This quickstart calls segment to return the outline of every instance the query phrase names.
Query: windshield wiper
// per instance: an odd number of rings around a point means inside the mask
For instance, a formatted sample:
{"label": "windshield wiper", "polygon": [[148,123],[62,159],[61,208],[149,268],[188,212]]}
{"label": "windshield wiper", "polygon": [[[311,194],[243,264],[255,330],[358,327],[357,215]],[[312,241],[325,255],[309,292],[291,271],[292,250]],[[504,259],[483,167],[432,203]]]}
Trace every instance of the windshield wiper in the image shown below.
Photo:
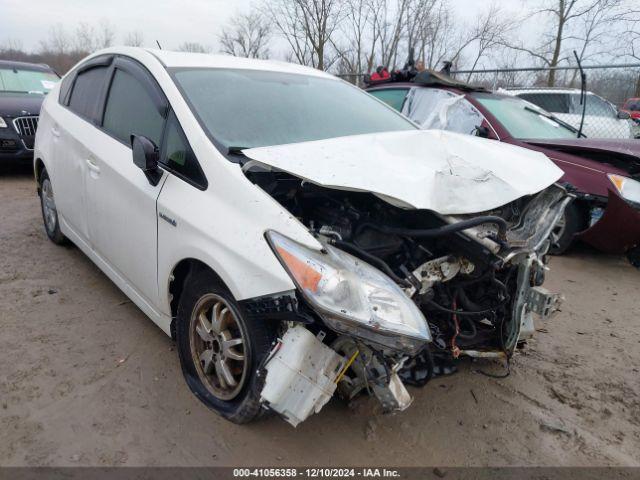
{"label": "windshield wiper", "polygon": [[[553,121],[563,126],[573,132],[578,133],[577,129],[569,124],[551,114],[528,106],[524,106],[525,110],[543,117]],[[580,137],[586,138],[586,135],[580,133]]]}
{"label": "windshield wiper", "polygon": [[528,106],[524,106],[524,109],[528,111],[539,115],[552,120],[557,121],[557,119],[552,115],[537,109]]}

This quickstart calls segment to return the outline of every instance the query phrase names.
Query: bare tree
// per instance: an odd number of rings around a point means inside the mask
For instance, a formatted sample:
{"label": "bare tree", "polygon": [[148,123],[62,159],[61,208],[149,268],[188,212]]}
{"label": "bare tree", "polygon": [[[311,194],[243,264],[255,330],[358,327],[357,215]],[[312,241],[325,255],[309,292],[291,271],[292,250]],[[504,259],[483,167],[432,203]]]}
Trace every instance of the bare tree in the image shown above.
{"label": "bare tree", "polygon": [[50,29],[47,38],[40,41],[40,49],[45,52],[49,52],[60,55],[68,53],[71,48],[72,43],[67,32],[61,24],[54,24]]}
{"label": "bare tree", "polygon": [[343,14],[344,0],[266,0],[263,9],[273,24],[276,31],[282,35],[290,46],[294,58],[301,64],[310,65],[321,70],[327,70],[336,59],[337,55],[331,58],[329,50],[332,46],[331,39]]}
{"label": "bare tree", "polygon": [[443,0],[439,0],[433,4],[428,14],[425,18],[418,33],[417,46],[417,57],[423,61],[428,68],[435,69],[445,61],[451,61],[455,66],[460,62],[463,51],[474,41],[475,37],[468,35],[455,16],[447,2]]}
{"label": "bare tree", "polygon": [[574,40],[578,47],[577,50],[578,56],[581,61],[590,58],[602,55],[611,54],[611,49],[617,47],[614,36],[617,30],[616,25],[624,19],[624,14],[622,9],[624,2],[623,0],[602,0],[596,3],[594,8],[581,17],[576,32],[567,38]]}
{"label": "bare tree", "polygon": [[115,29],[108,20],[102,20],[97,27],[81,21],[76,28],[75,35],[71,41],[73,50],[86,54],[91,53],[102,48],[106,48],[112,46],[115,36]]}
{"label": "bare tree", "polygon": [[386,0],[385,0],[379,13],[375,18],[378,34],[379,52],[381,64],[395,69],[398,56],[398,51],[403,34],[406,22],[410,0],[396,0],[395,8],[391,8]]}
{"label": "bare tree", "polygon": [[[542,43],[533,47],[526,46],[522,43],[507,46],[514,49],[526,52],[545,66],[551,68],[548,75],[547,86],[554,86],[556,82],[556,74],[555,67],[569,58],[569,52],[565,52],[564,46],[567,41],[581,39],[584,52],[586,52],[589,45],[593,43],[598,31],[608,24],[610,29],[617,18],[611,13],[621,2],[614,0],[544,0],[541,6],[534,11],[528,18],[529,20],[535,17],[544,15],[551,20],[549,31],[544,33]],[[581,34],[580,27],[583,29]]]}
{"label": "bare tree", "polygon": [[346,0],[344,7],[344,16],[341,24],[339,40],[331,39],[332,44],[339,58],[337,65],[338,72],[342,74],[355,74],[354,80],[361,78],[364,73],[372,71],[377,58],[376,58],[380,36],[380,27],[383,23],[378,18],[385,13],[388,6],[387,0]]}
{"label": "bare tree", "polygon": [[72,41],[74,51],[89,53],[98,49],[98,41],[96,32],[94,27],[81,21],[76,28],[74,37]]}
{"label": "bare tree", "polygon": [[211,48],[196,42],[183,42],[178,48],[178,50],[183,52],[198,53],[211,53]]}
{"label": "bare tree", "polygon": [[108,20],[104,19],[99,22],[97,32],[96,43],[97,49],[109,47],[113,45],[115,38],[116,31],[114,27]]}
{"label": "bare tree", "polygon": [[[625,39],[625,45],[621,48],[622,52],[619,56],[634,59],[632,60],[640,61],[640,10],[628,10],[623,19],[625,23],[625,29],[621,32],[621,36]],[[634,97],[640,97],[640,72],[638,72],[635,81],[635,86]]]}
{"label": "bare tree", "polygon": [[224,28],[220,34],[219,39],[221,46],[221,52],[236,56],[252,58],[269,58],[269,44],[271,36],[271,26],[267,19],[257,11],[253,11],[245,14],[236,14],[230,19],[228,27]]}
{"label": "bare tree", "polygon": [[126,35],[123,42],[125,46],[139,47],[144,44],[144,37],[141,32],[136,30],[128,33]]}
{"label": "bare tree", "polygon": [[[473,72],[482,58],[495,48],[504,44],[507,40],[507,35],[517,26],[517,20],[512,19],[505,16],[497,4],[493,4],[486,13],[479,18],[476,23],[470,31],[467,37],[471,40],[470,44],[474,44],[476,48],[470,70]],[[470,81],[471,72],[467,80]]]}

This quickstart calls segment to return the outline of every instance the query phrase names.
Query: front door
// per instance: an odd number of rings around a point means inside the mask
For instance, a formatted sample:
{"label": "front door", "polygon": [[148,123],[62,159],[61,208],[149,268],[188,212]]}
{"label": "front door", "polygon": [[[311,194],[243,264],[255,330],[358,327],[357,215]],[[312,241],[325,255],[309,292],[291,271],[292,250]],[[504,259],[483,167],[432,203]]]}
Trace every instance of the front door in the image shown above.
{"label": "front door", "polygon": [[92,145],[89,160],[91,165],[87,178],[88,216],[89,232],[94,252],[126,283],[125,289],[141,299],[146,306],[156,309],[158,296],[157,277],[157,218],[156,203],[166,178],[166,172],[157,186],[151,185],[141,170],[133,164],[130,136],[135,134],[147,137],[157,145],[161,143],[167,108],[166,101],[155,83],[144,69],[132,61],[118,58],[114,63],[111,82],[100,118],[101,130]]}

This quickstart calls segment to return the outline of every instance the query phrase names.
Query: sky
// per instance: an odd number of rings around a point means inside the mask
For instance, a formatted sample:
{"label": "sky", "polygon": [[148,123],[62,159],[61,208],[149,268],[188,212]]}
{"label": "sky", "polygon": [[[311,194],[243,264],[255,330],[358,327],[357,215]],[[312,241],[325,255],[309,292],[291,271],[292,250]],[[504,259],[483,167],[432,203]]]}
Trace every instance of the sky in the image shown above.
{"label": "sky", "polygon": [[[238,11],[247,11],[251,5],[251,0],[28,0],[0,0],[0,46],[10,40],[20,42],[25,49],[30,50],[37,49],[40,40],[44,39],[53,25],[59,24],[65,27],[69,32],[73,32],[80,21],[94,26],[106,18],[116,29],[116,44],[121,43],[126,33],[137,30],[143,33],[145,46],[155,46],[155,40],[159,41],[164,49],[174,49],[184,42],[195,42],[210,46],[218,52],[217,36],[231,15]],[[471,21],[490,3],[471,0],[452,0],[451,4],[460,17]],[[502,4],[517,5],[520,0],[502,0]]]}

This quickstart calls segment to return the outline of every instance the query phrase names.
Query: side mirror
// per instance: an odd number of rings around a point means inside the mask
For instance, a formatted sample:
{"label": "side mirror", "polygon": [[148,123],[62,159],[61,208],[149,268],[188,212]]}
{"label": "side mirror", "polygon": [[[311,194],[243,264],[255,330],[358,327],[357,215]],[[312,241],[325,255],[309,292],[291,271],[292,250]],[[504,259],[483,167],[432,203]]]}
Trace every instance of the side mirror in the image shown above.
{"label": "side mirror", "polygon": [[617,118],[623,120],[629,120],[631,117],[629,113],[625,111],[619,110],[617,114]]}
{"label": "side mirror", "polygon": [[475,132],[476,136],[483,138],[490,138],[490,131],[488,127],[480,125],[481,126],[476,126]]}
{"label": "side mirror", "polygon": [[159,182],[162,176],[162,172],[158,166],[159,156],[159,149],[151,140],[143,136],[131,135],[131,142],[133,161],[136,166],[142,170],[151,185],[156,186]]}

